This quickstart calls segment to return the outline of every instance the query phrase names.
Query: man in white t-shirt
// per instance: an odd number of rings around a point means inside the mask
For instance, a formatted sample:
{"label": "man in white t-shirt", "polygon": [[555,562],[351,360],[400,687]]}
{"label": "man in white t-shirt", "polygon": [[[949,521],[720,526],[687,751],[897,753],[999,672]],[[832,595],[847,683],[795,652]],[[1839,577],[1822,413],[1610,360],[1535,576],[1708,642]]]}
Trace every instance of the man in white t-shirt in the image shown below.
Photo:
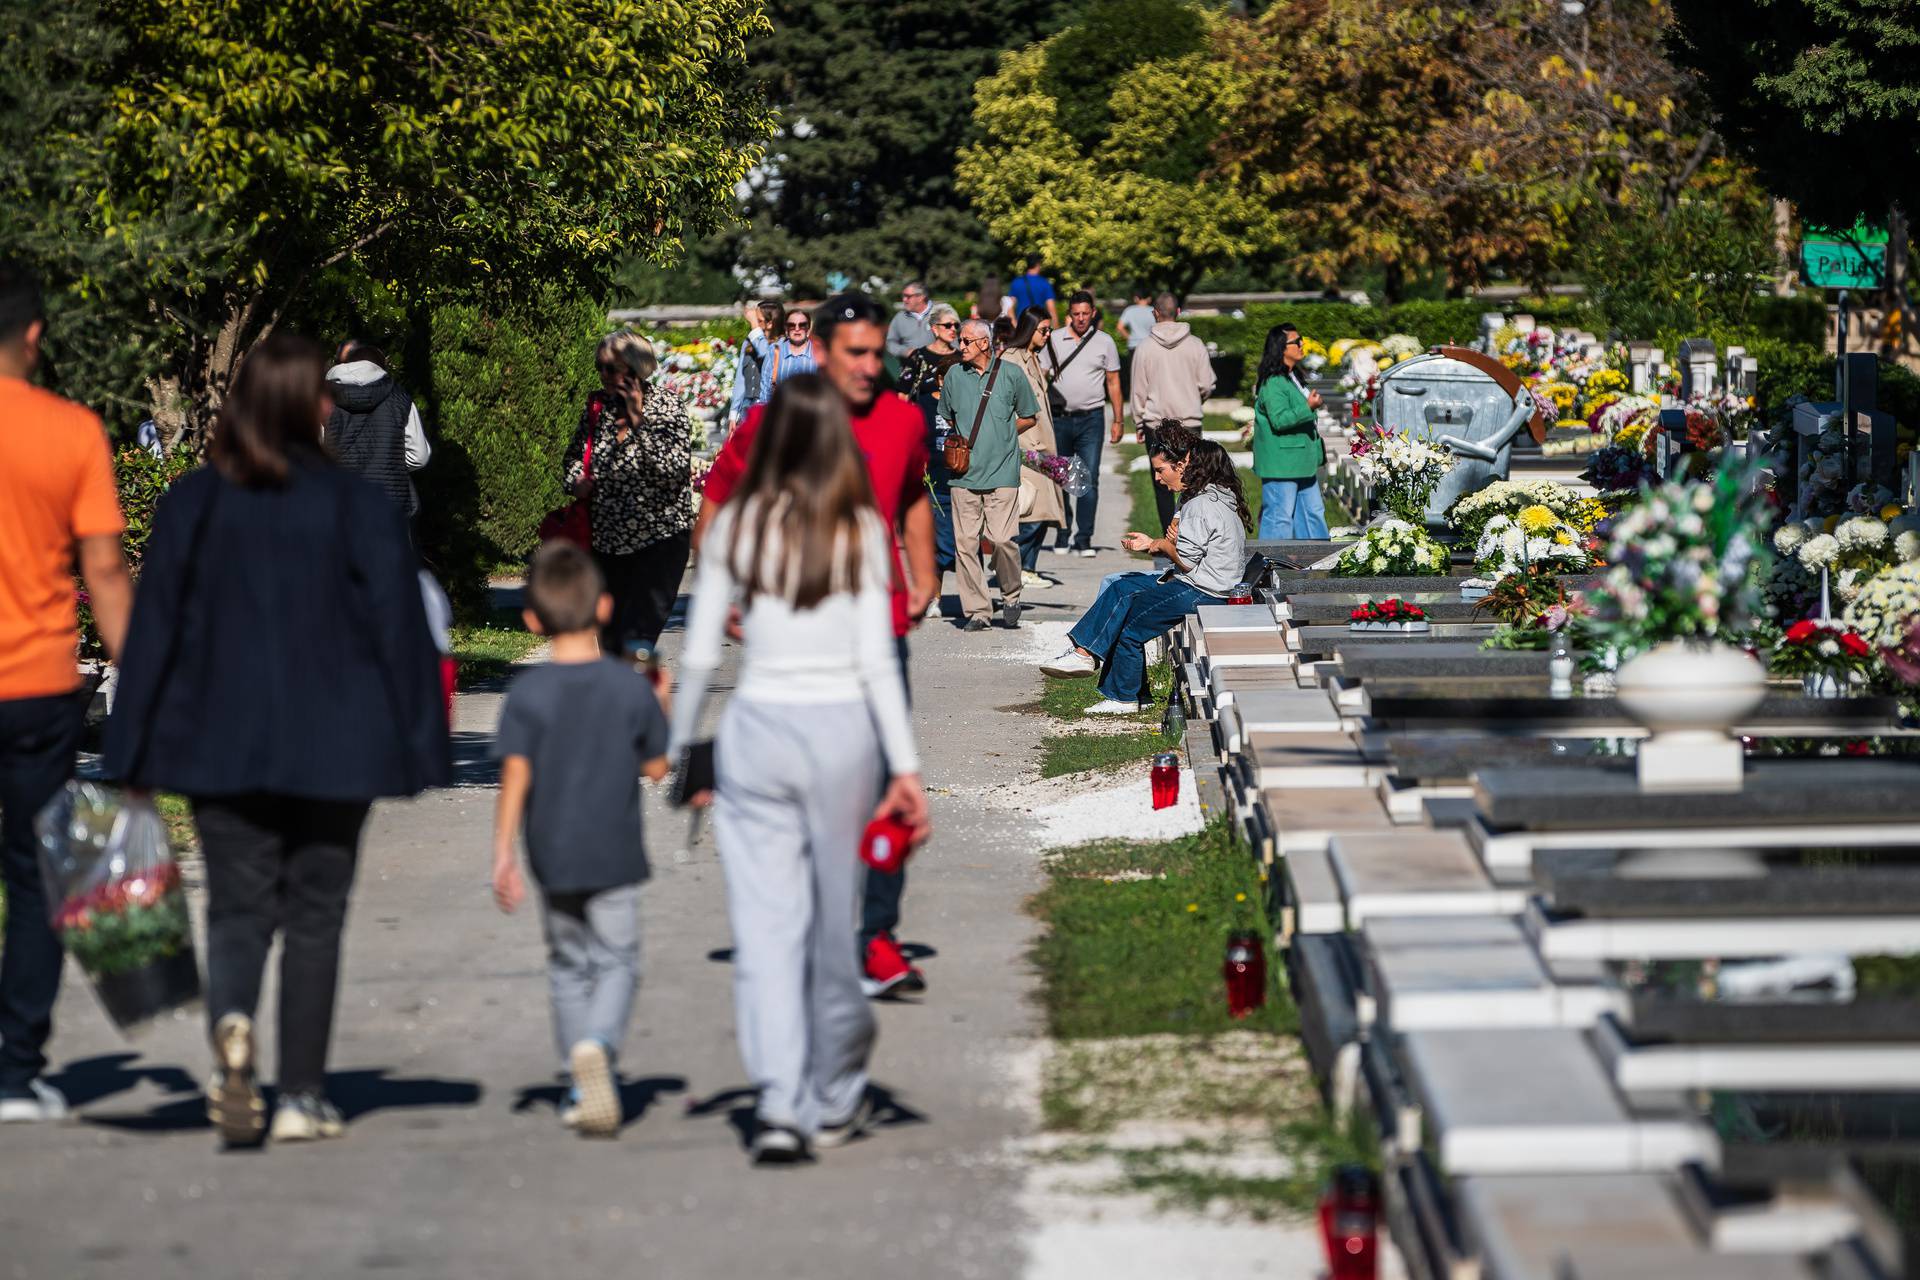
{"label": "man in white t-shirt", "polygon": [[1103,444],[1108,437],[1118,444],[1121,428],[1122,403],[1118,349],[1112,337],[1096,327],[1096,306],[1090,292],[1073,293],[1068,303],[1068,327],[1055,331],[1049,340],[1042,365],[1051,382],[1055,443],[1060,456],[1079,457],[1093,485],[1084,497],[1069,500],[1069,524],[1062,529],[1063,540],[1056,553],[1065,554],[1070,550],[1065,540],[1071,533],[1071,550],[1089,558],[1096,554],[1092,545]]}

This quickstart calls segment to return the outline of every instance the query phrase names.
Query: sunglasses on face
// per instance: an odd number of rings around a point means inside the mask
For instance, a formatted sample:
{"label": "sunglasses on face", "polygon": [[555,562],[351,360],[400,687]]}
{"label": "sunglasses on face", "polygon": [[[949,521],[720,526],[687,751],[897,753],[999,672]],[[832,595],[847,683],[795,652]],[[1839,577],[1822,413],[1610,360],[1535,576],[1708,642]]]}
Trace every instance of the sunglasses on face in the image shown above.
{"label": "sunglasses on face", "polygon": [[948,322],[936,322],[931,327],[937,329],[958,329],[958,323],[952,321]]}
{"label": "sunglasses on face", "polygon": [[791,323],[786,326],[789,331],[798,332],[805,332],[810,329],[810,325],[804,321],[797,323]]}

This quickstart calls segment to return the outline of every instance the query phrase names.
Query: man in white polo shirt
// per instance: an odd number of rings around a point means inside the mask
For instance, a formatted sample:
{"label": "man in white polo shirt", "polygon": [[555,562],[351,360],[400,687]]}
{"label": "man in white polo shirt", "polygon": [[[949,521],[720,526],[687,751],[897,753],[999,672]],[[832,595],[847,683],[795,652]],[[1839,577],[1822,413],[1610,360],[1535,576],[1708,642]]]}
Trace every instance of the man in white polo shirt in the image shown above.
{"label": "man in white polo shirt", "polygon": [[1086,496],[1069,500],[1069,524],[1063,527],[1057,554],[1068,553],[1067,537],[1071,534],[1071,550],[1089,558],[1096,554],[1092,545],[1103,444],[1109,437],[1116,445],[1120,440],[1122,409],[1119,355],[1113,338],[1096,326],[1096,307],[1092,294],[1080,290],[1069,299],[1068,327],[1054,332],[1048,343],[1044,367],[1051,380],[1050,398],[1056,446],[1060,456],[1079,457],[1093,483]]}

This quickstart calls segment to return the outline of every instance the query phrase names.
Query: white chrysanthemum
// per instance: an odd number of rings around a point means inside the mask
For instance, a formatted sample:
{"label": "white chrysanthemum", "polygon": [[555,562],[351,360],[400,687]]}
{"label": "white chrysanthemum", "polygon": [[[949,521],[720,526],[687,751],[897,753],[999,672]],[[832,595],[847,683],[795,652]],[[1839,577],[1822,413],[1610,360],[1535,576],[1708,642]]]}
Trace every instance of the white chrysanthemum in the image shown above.
{"label": "white chrysanthemum", "polygon": [[1782,555],[1792,555],[1798,547],[1806,541],[1809,535],[1803,526],[1788,524],[1776,531],[1773,540],[1774,549]]}
{"label": "white chrysanthemum", "polygon": [[1833,535],[1824,533],[1810,539],[1799,547],[1797,555],[1802,564],[1811,569],[1829,568],[1836,562],[1841,549],[1838,539]]}
{"label": "white chrysanthemum", "polygon": [[1250,424],[1255,420],[1256,412],[1254,408],[1243,406],[1230,411],[1229,417],[1233,422],[1243,425]]}
{"label": "white chrysanthemum", "polygon": [[1841,548],[1845,550],[1865,550],[1879,548],[1886,544],[1888,536],[1887,526],[1877,518],[1870,516],[1858,516],[1843,522],[1836,528],[1835,535]]}
{"label": "white chrysanthemum", "polygon": [[1899,561],[1913,561],[1920,558],[1920,532],[1904,531],[1894,537],[1894,552]]}

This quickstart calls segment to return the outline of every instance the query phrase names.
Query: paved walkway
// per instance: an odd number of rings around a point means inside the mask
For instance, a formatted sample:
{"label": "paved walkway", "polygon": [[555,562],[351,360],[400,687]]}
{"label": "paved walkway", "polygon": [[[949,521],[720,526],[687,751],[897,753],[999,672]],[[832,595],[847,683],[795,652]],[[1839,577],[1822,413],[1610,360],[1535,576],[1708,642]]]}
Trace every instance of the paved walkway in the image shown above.
{"label": "paved walkway", "polygon": [[[1021,904],[1039,885],[1029,813],[985,805],[984,794],[1027,775],[1046,720],[1007,708],[1032,700],[1041,680],[1031,664],[1124,557],[1111,549],[1096,559],[1042,557],[1068,585],[1030,598],[1029,620],[1054,627],[964,637],[948,620],[917,632],[912,665],[916,719],[939,834],[914,865],[902,940],[922,947],[932,990],[923,1003],[883,1005],[874,1076],[889,1101],[875,1136],[801,1170],[749,1171],[741,1143],[749,1102],[734,1043],[722,877],[709,834],[685,851],[686,820],[649,797],[646,822],[657,875],[644,894],[644,980],[623,1064],[630,1121],[617,1142],[585,1142],[559,1129],[541,943],[535,914],[499,915],[487,886],[494,771],[485,758],[502,694],[463,694],[456,713],[457,786],[413,801],[379,805],[370,827],[349,923],[330,1090],[351,1121],[344,1141],[254,1153],[217,1154],[197,1087],[208,1063],[198,1019],[166,1024],[130,1046],[110,1029],[76,971],[70,971],[57,1016],[54,1079],[80,1108],[75,1124],[0,1131],[0,1276],[313,1277],[362,1272],[474,1279],[568,1274],[670,1277],[1018,1277],[1027,1267],[1018,1139],[1033,1131],[1031,923]],[[1101,543],[1115,548],[1127,506],[1119,477],[1106,476]]]}

